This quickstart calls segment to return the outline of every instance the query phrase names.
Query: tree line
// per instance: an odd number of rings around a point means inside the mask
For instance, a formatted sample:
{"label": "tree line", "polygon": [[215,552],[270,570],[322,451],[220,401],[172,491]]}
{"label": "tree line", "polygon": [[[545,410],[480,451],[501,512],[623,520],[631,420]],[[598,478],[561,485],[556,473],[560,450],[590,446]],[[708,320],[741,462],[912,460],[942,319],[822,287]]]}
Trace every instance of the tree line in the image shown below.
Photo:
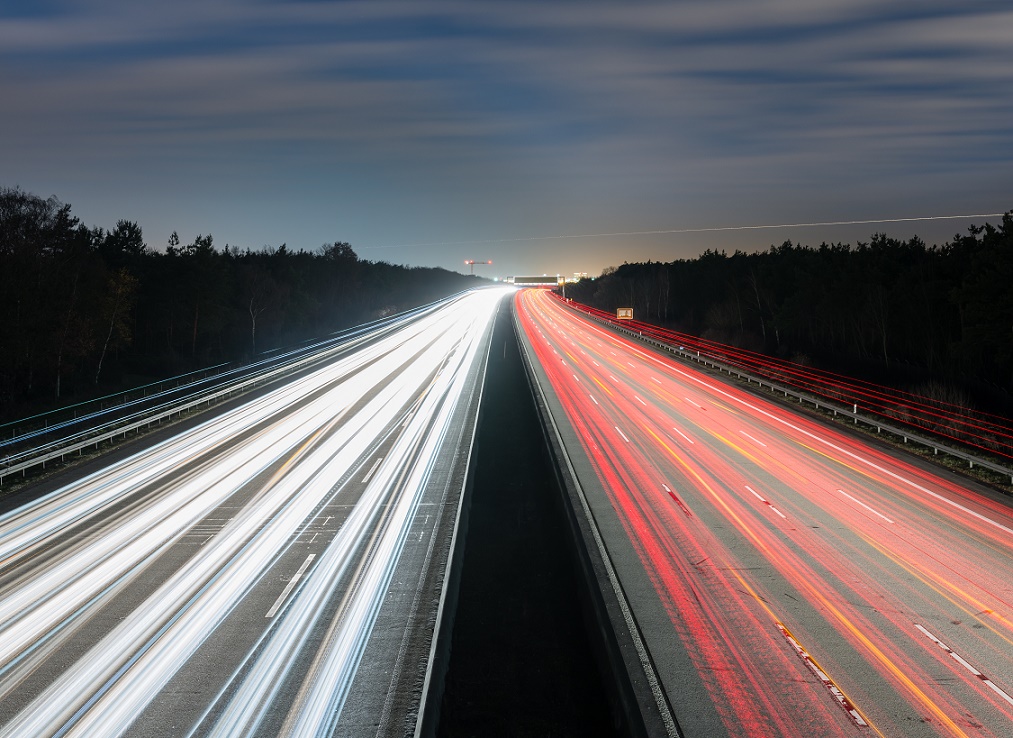
{"label": "tree line", "polygon": [[138,223],[120,219],[111,230],[87,226],[72,214],[71,207],[55,198],[44,199],[17,188],[0,188],[0,417],[13,417],[36,405],[64,401],[68,395],[90,393],[139,378],[158,378],[217,363],[247,359],[266,349],[288,345],[420,305],[475,285],[476,278],[441,269],[408,267],[359,259],[349,243],[333,242],[313,251],[289,249],[286,245],[258,250],[216,247],[210,233],[183,245],[174,232],[164,250],[149,248]]}
{"label": "tree line", "polygon": [[669,262],[628,263],[603,270],[602,276],[566,286],[566,296],[604,310],[633,306],[636,318],[716,341],[897,384],[924,384],[941,380],[962,392],[994,397],[1008,395],[1013,386],[1013,210],[997,225],[974,226],[941,245],[929,246],[917,237],[905,241],[878,234],[856,245],[823,242],[816,248],[787,241],[757,253],[705,251],[700,257]]}

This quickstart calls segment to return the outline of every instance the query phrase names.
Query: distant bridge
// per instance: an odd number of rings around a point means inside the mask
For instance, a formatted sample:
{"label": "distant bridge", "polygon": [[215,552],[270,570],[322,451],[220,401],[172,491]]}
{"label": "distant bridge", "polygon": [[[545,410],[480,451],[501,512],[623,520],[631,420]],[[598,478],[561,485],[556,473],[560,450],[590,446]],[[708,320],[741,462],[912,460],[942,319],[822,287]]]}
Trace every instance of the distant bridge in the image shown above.
{"label": "distant bridge", "polygon": [[520,286],[527,286],[531,287],[538,286],[548,286],[555,287],[563,281],[563,278],[557,275],[543,275],[541,276],[521,276],[507,277],[505,281]]}

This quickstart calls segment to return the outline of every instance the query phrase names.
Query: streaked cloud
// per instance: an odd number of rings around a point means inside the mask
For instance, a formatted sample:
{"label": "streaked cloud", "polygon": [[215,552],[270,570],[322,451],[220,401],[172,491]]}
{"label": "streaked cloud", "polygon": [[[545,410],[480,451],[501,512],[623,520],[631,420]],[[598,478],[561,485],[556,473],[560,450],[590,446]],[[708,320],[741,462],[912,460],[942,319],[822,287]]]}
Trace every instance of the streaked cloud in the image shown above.
{"label": "streaked cloud", "polygon": [[[529,228],[600,232],[771,222],[839,220],[1008,209],[1013,149],[1013,98],[998,91],[1013,88],[1013,11],[996,2],[802,2],[798,0],[654,3],[486,2],[185,2],[151,6],[127,2],[55,3],[0,19],[0,99],[17,101],[0,120],[0,151],[16,184],[51,177],[53,172],[122,166],[197,167],[202,173],[198,187],[234,186],[231,171],[348,192],[354,185],[334,178],[357,177],[359,220],[349,229],[368,243],[457,240],[463,229],[478,238],[527,235]],[[405,215],[396,228],[379,217],[384,201]],[[421,252],[405,255],[411,261],[452,263],[450,256]],[[300,223],[307,241],[325,227]],[[290,184],[276,196],[299,196],[299,184]],[[686,250],[700,243],[683,240],[671,248]],[[231,226],[224,221],[214,229],[225,237]],[[75,192],[57,193],[76,204]]]}

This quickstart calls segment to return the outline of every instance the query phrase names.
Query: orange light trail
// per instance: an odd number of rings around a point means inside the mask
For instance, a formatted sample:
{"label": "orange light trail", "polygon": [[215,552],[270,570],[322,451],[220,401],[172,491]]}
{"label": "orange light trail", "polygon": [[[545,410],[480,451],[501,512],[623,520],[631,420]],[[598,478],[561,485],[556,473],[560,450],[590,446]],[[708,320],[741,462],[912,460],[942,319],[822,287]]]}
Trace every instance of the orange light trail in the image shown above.
{"label": "orange light trail", "polygon": [[[1006,699],[1013,687],[1011,600],[1007,574],[1013,567],[1013,511],[999,496],[868,443],[864,439],[709,375],[597,325],[543,291],[529,290],[517,294],[517,321],[555,417],[573,431],[570,452],[587,458],[581,483],[588,491],[593,515],[603,529],[616,531],[606,544],[630,583],[645,574],[654,593],[639,590],[630,607],[643,618],[644,641],[657,660],[688,665],[659,673],[677,718],[689,734],[801,735],[904,734],[945,735],[1009,735],[1013,729],[1013,706]],[[990,680],[988,685],[919,630],[919,624]],[[681,696],[702,692],[712,703],[704,709]],[[664,627],[648,615],[659,605],[669,618]],[[965,626],[987,614],[988,628]]]}

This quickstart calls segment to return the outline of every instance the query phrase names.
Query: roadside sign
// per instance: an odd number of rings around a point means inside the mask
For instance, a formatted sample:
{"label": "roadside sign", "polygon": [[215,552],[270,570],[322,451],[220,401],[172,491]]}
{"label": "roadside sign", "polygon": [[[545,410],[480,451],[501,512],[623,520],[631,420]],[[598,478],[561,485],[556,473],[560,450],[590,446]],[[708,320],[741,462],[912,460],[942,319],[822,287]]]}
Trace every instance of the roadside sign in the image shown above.
{"label": "roadside sign", "polygon": [[617,319],[633,320],[633,308],[617,308]]}

